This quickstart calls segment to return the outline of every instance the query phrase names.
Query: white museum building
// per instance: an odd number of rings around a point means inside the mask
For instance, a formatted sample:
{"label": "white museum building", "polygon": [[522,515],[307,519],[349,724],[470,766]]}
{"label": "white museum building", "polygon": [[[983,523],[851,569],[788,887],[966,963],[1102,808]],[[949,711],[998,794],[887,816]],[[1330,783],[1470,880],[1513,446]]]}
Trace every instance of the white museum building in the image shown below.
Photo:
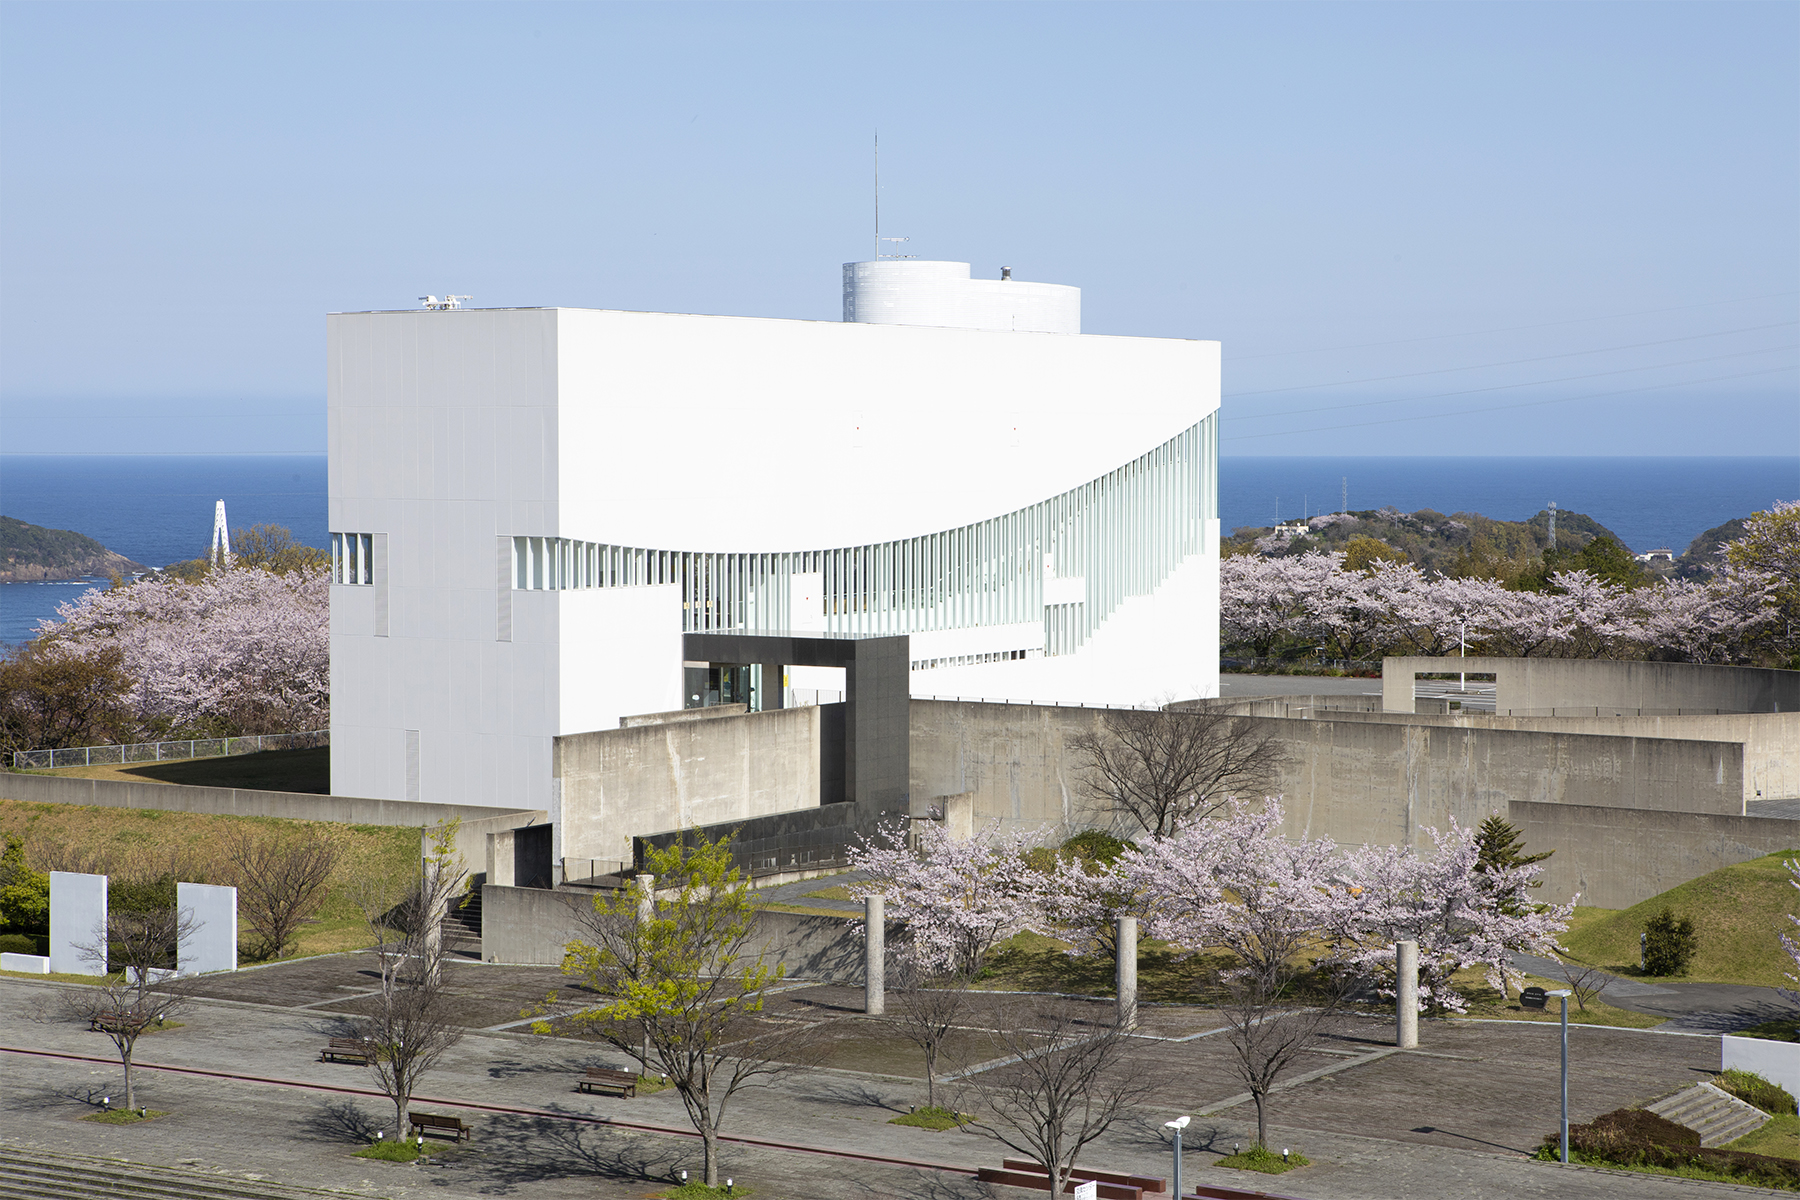
{"label": "white museum building", "polygon": [[329,515],[331,533],[332,791],[339,795],[547,809],[556,822],[551,743],[560,736],[619,727],[622,718],[718,703],[767,708],[836,701],[844,685],[831,669],[689,662],[683,635],[716,632],[850,638],[907,635],[910,695],[1113,706],[1218,694],[1217,417],[1221,395],[1218,342],[1081,334],[1079,289],[1010,279],[971,280],[967,264],[889,259],[845,265],[843,322],[557,308],[461,308],[332,314],[328,317]]}

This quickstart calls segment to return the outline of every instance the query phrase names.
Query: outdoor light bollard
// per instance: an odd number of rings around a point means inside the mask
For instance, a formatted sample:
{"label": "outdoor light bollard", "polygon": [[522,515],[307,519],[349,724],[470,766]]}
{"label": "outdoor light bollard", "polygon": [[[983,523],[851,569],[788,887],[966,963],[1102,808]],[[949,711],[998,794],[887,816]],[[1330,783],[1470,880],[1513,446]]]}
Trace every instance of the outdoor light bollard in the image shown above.
{"label": "outdoor light bollard", "polygon": [[867,895],[865,899],[865,1014],[880,1015],[885,1012],[884,938],[885,932],[884,898],[878,895]]}
{"label": "outdoor light bollard", "polygon": [[1117,919],[1116,960],[1117,1023],[1121,1029],[1135,1029],[1138,1024],[1137,979],[1137,917],[1123,916]]}
{"label": "outdoor light bollard", "polygon": [[1396,1047],[1404,1049],[1418,1047],[1418,944],[1414,941],[1401,941],[1396,943]]}
{"label": "outdoor light bollard", "polygon": [[1560,997],[1561,1017],[1561,1110],[1560,1133],[1560,1161],[1566,1164],[1569,1160],[1568,1045],[1568,998],[1572,994],[1570,990],[1556,990],[1546,994]]}

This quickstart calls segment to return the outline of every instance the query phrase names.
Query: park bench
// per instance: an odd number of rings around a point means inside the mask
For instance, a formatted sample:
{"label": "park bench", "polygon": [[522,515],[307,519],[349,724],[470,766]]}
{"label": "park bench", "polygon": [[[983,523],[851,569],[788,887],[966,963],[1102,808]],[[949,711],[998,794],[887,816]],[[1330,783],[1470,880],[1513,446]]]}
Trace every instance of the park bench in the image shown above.
{"label": "park bench", "polygon": [[460,1117],[416,1112],[411,1112],[409,1118],[414,1135],[421,1135],[426,1131],[441,1131],[450,1133],[456,1141],[468,1140],[472,1135],[472,1129]]}
{"label": "park bench", "polygon": [[332,1037],[327,1046],[321,1049],[319,1061],[348,1062],[360,1065],[366,1065],[372,1061],[375,1055],[373,1044],[365,1039],[341,1037]]}
{"label": "park bench", "polygon": [[592,1092],[597,1090],[619,1095],[623,1098],[635,1098],[639,1078],[635,1073],[604,1068],[595,1067],[589,1069],[583,1078],[578,1081],[577,1090],[581,1092]]}
{"label": "park bench", "polygon": [[130,1021],[132,1014],[122,1009],[94,1014],[90,1019],[89,1030],[108,1033],[117,1032],[126,1027]]}

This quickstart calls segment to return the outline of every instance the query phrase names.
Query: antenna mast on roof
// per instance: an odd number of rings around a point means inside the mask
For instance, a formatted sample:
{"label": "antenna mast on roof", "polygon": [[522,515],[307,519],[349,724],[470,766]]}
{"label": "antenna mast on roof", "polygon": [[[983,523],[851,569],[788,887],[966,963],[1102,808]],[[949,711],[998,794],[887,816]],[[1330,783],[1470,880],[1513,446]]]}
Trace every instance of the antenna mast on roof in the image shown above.
{"label": "antenna mast on roof", "polygon": [[904,243],[911,239],[904,237],[885,237],[881,236],[880,207],[879,161],[879,139],[877,130],[874,143],[874,194],[875,236],[875,260],[910,258],[915,256],[896,253],[884,254],[882,250],[882,243]]}

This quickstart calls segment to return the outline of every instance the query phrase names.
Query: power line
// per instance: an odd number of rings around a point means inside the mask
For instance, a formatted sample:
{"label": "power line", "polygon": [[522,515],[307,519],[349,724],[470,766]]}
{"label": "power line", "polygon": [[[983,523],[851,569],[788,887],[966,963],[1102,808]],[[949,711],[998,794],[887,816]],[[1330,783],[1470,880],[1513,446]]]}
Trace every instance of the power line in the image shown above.
{"label": "power line", "polygon": [[1464,389],[1447,392],[1320,406],[1306,409],[1244,414],[1235,418],[1241,420],[1259,419],[1437,399],[1495,391],[1579,381],[1641,371],[1700,364],[1793,350],[1795,346],[1780,346],[1674,362],[1616,369],[1573,376]]}
{"label": "power line", "polygon": [[1450,367],[1379,377],[1301,385],[1232,393],[1231,398],[1235,398],[1381,382],[1441,374],[1525,364],[1579,356],[1658,346],[1793,326],[1800,323],[1796,321],[1785,321],[1760,326],[1609,347],[1572,351],[1549,355],[1489,363]]}
{"label": "power line", "polygon": [[1234,361],[1247,361],[1257,359],[1411,344],[1464,337],[1485,336],[1648,315],[1684,311],[1800,295],[1800,291],[1791,290],[1757,296],[1617,314],[1612,314],[1488,330],[1435,335],[1332,347],[1325,347],[1234,356]]}
{"label": "power line", "polygon": [[1450,412],[1432,413],[1323,427],[1227,437],[1221,441],[1236,441],[1374,426],[1395,423],[1452,417],[1569,402],[1685,386],[1695,386],[1777,373],[1795,369],[1789,366],[1773,368],[1705,379],[1670,382],[1604,392]]}

